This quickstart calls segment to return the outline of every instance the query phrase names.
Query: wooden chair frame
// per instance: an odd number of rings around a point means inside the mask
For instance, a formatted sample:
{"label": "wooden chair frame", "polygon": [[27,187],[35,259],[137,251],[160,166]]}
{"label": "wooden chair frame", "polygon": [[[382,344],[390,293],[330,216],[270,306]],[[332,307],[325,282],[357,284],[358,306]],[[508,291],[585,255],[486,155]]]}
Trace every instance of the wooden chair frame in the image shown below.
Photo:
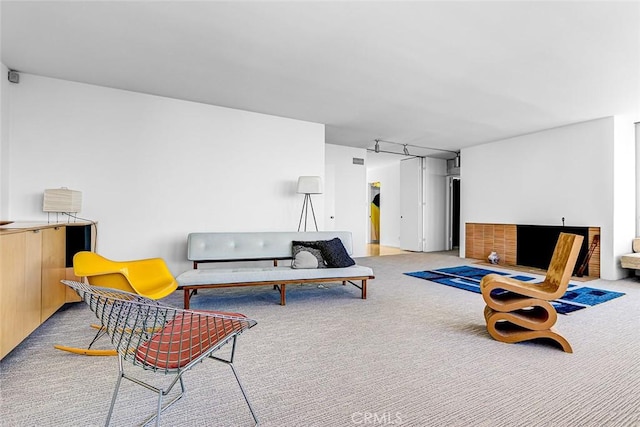
{"label": "wooden chair frame", "polygon": [[539,284],[521,281],[496,274],[490,274],[482,278],[480,286],[483,298],[486,304],[484,314],[489,334],[498,341],[512,343],[536,339],[550,339],[559,344],[565,352],[573,353],[570,343],[552,328],[557,320],[557,313],[550,301],[562,297],[566,291],[578,257],[584,236],[566,233],[560,233],[545,279]]}

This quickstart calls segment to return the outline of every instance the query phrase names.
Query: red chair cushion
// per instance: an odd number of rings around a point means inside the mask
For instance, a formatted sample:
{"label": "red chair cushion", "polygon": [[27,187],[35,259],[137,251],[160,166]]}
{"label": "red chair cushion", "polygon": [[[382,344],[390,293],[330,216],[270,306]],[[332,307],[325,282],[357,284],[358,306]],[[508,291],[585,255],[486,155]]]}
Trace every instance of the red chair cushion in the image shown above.
{"label": "red chair cushion", "polygon": [[155,333],[149,340],[138,347],[136,351],[136,359],[146,365],[164,369],[175,369],[183,367],[210,349],[230,335],[243,329],[246,324],[237,320],[214,317],[198,314],[200,313],[217,314],[238,317],[247,317],[241,314],[211,311],[192,312],[180,313],[161,330]]}

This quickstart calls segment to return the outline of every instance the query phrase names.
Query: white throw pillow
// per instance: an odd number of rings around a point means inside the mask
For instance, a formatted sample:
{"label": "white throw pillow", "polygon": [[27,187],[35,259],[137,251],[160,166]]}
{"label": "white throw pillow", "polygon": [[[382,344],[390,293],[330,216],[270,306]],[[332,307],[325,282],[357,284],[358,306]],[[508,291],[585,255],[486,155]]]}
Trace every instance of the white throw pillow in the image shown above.
{"label": "white throw pillow", "polygon": [[318,268],[318,259],[309,251],[302,250],[298,252],[292,262],[292,268],[301,269],[313,269]]}

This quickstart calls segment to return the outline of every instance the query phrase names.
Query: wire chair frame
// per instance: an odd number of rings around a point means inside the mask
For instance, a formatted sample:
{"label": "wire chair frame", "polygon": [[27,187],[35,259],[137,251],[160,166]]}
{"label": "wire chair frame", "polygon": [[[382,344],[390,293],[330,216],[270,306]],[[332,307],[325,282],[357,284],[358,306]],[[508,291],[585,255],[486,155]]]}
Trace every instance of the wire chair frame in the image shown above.
{"label": "wire chair frame", "polygon": [[[161,414],[183,396],[185,391],[182,375],[196,364],[208,358],[224,363],[230,366],[257,427],[259,422],[233,364],[237,337],[246,330],[256,325],[256,321],[237,313],[187,310],[165,306],[154,300],[124,291],[101,287],[95,287],[85,283],[63,280],[62,283],[74,289],[96,315],[117,351],[119,373],[105,425],[109,425],[122,379],[124,378],[158,394],[156,413],[143,422],[145,426],[155,419],[155,425],[158,426]],[[165,388],[160,388],[126,374],[124,368],[126,362],[143,369],[167,375],[176,375]],[[179,395],[163,406],[162,400],[179,381],[181,390]],[[227,343],[232,343],[230,354],[226,359],[213,354]]]}

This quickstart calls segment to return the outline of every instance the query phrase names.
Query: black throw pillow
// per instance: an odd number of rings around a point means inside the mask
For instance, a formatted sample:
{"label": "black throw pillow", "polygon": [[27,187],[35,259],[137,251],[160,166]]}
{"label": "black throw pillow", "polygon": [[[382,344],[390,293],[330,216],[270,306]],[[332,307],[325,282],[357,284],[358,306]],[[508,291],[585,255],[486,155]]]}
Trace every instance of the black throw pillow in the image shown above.
{"label": "black throw pillow", "polygon": [[318,244],[323,257],[328,267],[333,268],[340,268],[347,267],[357,264],[349,255],[341,240],[337,237],[327,241],[319,241]]}

